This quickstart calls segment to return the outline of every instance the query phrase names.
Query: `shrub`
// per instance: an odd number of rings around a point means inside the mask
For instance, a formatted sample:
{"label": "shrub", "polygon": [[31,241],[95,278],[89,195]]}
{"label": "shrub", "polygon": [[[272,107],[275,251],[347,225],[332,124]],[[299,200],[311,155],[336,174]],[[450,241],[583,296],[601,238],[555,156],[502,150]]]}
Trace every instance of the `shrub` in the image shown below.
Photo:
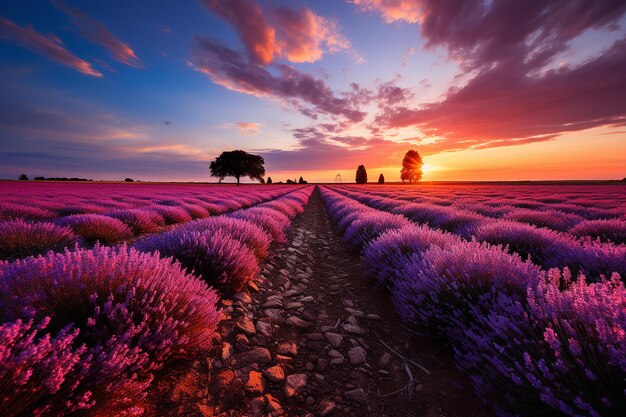
{"label": "shrub", "polygon": [[127,209],[125,210],[118,210],[106,214],[107,216],[121,220],[125,224],[132,229],[133,233],[138,234],[154,233],[160,230],[165,224],[163,217],[156,212],[144,209]]}
{"label": "shrub", "polygon": [[506,219],[526,223],[540,227],[546,227],[554,230],[563,231],[567,231],[574,225],[584,220],[584,218],[575,214],[552,210],[515,209],[503,217]]}
{"label": "shrub", "polygon": [[403,319],[419,327],[425,327],[452,338],[452,334],[471,321],[476,312],[491,308],[489,298],[497,293],[514,294],[519,298],[523,298],[527,288],[537,285],[540,277],[540,269],[529,262],[523,262],[519,256],[506,253],[501,247],[475,242],[466,242],[446,247],[433,246],[423,254],[415,254],[401,267],[396,284],[392,291],[394,304]]}
{"label": "shrub", "polygon": [[462,240],[451,234],[428,228],[424,226],[412,225],[397,229],[390,229],[368,244],[363,252],[363,258],[371,273],[376,279],[379,284],[392,287],[400,267],[407,262],[411,255],[422,253],[429,249],[431,245],[446,247],[459,244]]}
{"label": "shrub", "polygon": [[25,322],[21,320],[0,324],[0,385],[2,389],[0,396],[0,408],[4,417],[14,417],[28,415],[49,415],[62,416],[93,407],[89,392],[73,394],[74,389],[82,383],[89,370],[89,364],[82,360],[87,350],[85,346],[80,346],[75,342],[79,329],[72,329],[71,325],[66,326],[53,337],[45,331],[51,318],[45,317],[38,325],[34,325],[32,320]]}
{"label": "shrub", "polygon": [[455,347],[461,367],[470,372],[475,385],[481,396],[494,405],[499,414],[505,416],[522,415],[549,416],[562,415],[571,416],[614,417],[623,415],[623,406],[626,402],[624,379],[626,372],[626,316],[623,309],[626,304],[626,290],[618,276],[589,285],[581,277],[563,292],[559,288],[560,282],[569,281],[569,272],[554,270],[536,287],[528,291],[528,298],[522,301],[502,295],[493,305],[491,311],[481,311]]}
{"label": "shrub", "polygon": [[608,241],[620,244],[622,243],[626,243],[626,221],[617,219],[608,219],[604,220],[588,220],[580,223],[573,227],[569,232],[576,236],[589,236],[593,238],[599,238],[603,241]]}
{"label": "shrub", "polygon": [[170,225],[173,224],[184,223],[192,220],[191,215],[187,211],[180,207],[161,205],[154,206],[150,206],[149,209],[157,213],[162,216],[166,224]]}
{"label": "shrub", "polygon": [[290,224],[289,218],[284,214],[274,209],[266,207],[253,207],[251,208],[237,211],[230,214],[229,217],[245,220],[253,223],[259,226],[271,235],[273,241],[280,243],[286,242],[286,236],[285,232]]}
{"label": "shrub", "polygon": [[204,208],[199,205],[193,204],[182,204],[182,208],[187,211],[192,218],[193,219],[201,219],[205,218],[209,216],[209,214],[208,210]]}
{"label": "shrub", "polygon": [[17,219],[32,220],[47,220],[55,218],[57,216],[52,212],[42,208],[28,206],[19,204],[7,203],[0,203],[0,220],[13,220]]}
{"label": "shrub", "polygon": [[259,259],[265,258],[268,254],[268,250],[271,243],[271,236],[259,226],[256,225],[252,222],[241,219],[221,216],[189,223],[183,226],[184,230],[207,233],[213,233],[221,231],[229,235],[242,242],[254,252],[255,256]]}
{"label": "shrub", "polygon": [[60,250],[70,245],[75,241],[76,237],[72,230],[68,228],[45,222],[38,223],[26,222],[22,220],[14,220],[0,223],[0,257],[9,258],[18,258],[45,253],[49,250]]}
{"label": "shrub", "polygon": [[402,216],[376,211],[363,213],[357,220],[354,220],[346,230],[344,238],[349,244],[353,248],[358,251],[362,250],[365,245],[389,229],[399,229],[412,223]]}
{"label": "shrub", "polygon": [[200,275],[213,286],[228,294],[239,291],[259,270],[258,263],[253,251],[243,243],[221,229],[215,232],[201,232],[182,230],[174,230],[146,238],[136,243],[135,247],[140,250],[146,252],[158,251],[162,257],[173,257],[183,265],[189,273],[194,272]]}
{"label": "shrub", "polygon": [[122,221],[108,216],[92,214],[86,214],[82,215],[73,215],[57,219],[56,223],[62,226],[70,226],[74,232],[82,237],[88,242],[92,243],[98,241],[102,244],[113,244],[128,239],[133,235],[131,230]]}
{"label": "shrub", "polygon": [[[54,338],[64,334],[69,325],[78,330],[73,347],[84,344],[87,349],[79,365],[88,367],[87,375],[71,390],[60,392],[59,406],[75,397],[88,399],[99,415],[115,415],[136,414],[155,372],[172,358],[189,356],[207,349],[222,314],[216,308],[217,294],[200,280],[183,272],[180,265],[168,259],[162,260],[156,255],[144,254],[125,247],[115,248],[97,246],[91,250],[80,250],[20,260],[2,267],[2,279],[0,283],[0,321],[39,321],[50,318],[47,330]],[[60,362],[55,364],[59,372],[65,369]]]}

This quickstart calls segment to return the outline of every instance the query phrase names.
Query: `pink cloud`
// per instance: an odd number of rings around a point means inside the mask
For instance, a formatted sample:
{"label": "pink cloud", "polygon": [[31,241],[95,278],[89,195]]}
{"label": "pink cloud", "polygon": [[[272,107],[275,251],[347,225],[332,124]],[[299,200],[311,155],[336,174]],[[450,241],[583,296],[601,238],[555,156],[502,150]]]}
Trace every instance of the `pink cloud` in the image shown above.
{"label": "pink cloud", "polygon": [[109,50],[113,58],[119,62],[134,68],[145,68],[143,63],[130,46],[123,42],[112,34],[105,26],[78,9],[72,7],[59,0],[54,0],[53,4],[62,11],[69,16],[71,21],[78,29],[81,35],[86,39],[102,46]]}
{"label": "pink cloud", "polygon": [[489,2],[452,2],[432,0],[354,0],[360,10],[378,11],[385,21],[419,23],[421,36],[426,40],[426,48],[443,45],[470,78],[465,85],[451,88],[441,101],[413,107],[402,104],[385,108],[378,116],[371,128],[374,133],[396,128],[417,128],[426,135],[442,138],[433,147],[455,149],[499,146],[549,140],[563,132],[580,130],[603,125],[623,124],[626,119],[626,103],[621,92],[626,91],[626,40],[622,39],[606,50],[586,51],[594,57],[575,67],[564,66],[556,70],[549,68],[553,58],[568,49],[571,40],[591,29],[614,30],[616,23],[626,14],[626,3],[617,1],[560,0],[523,2],[512,0],[496,0]]}
{"label": "pink cloud", "polygon": [[[293,9],[283,6],[272,7],[264,10],[253,0],[232,0],[228,1],[212,0],[204,0],[205,6],[232,25],[238,33],[252,60],[264,64],[269,64],[278,57],[282,57],[291,62],[314,62],[320,59],[326,51],[332,53],[351,48],[350,42],[342,35],[336,22],[318,15],[308,8]],[[352,53],[356,60],[363,59]]]}
{"label": "pink cloud", "polygon": [[45,35],[38,32],[30,25],[23,27],[18,26],[11,21],[7,19],[0,17],[0,39],[18,44],[27,49],[45,56],[50,59],[88,75],[96,77],[103,77],[102,73],[94,69],[89,62],[85,61],[68,51],[62,41],[57,37],[53,35]]}
{"label": "pink cloud", "polygon": [[321,80],[300,72],[291,66],[280,64],[272,66],[277,70],[277,74],[271,73],[266,66],[255,61],[249,61],[240,53],[227,47],[215,40],[196,36],[191,65],[195,69],[208,75],[212,81],[228,89],[261,97],[278,99],[295,107],[303,114],[314,119],[320,114],[342,117],[353,123],[360,122],[365,118],[366,114],[358,109],[358,97],[352,95],[345,97],[338,96]]}

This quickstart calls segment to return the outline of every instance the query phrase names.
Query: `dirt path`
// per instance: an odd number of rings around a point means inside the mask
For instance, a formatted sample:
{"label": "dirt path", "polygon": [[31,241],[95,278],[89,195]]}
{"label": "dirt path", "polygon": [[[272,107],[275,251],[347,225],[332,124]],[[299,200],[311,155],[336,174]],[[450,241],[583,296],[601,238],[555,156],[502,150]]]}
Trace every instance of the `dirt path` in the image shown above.
{"label": "dirt path", "polygon": [[288,244],[278,247],[263,269],[262,277],[249,292],[238,294],[234,302],[225,299],[224,304],[230,319],[224,321],[221,328],[222,339],[216,344],[207,368],[202,364],[196,364],[196,371],[181,377],[177,396],[194,398],[193,408],[178,408],[177,415],[232,416],[425,416],[468,417],[493,415],[476,398],[466,377],[455,368],[451,353],[439,341],[415,336],[403,328],[390,303],[389,295],[374,288],[362,269],[357,255],[348,252],[327,215],[319,191],[315,190],[304,214],[294,221]]}

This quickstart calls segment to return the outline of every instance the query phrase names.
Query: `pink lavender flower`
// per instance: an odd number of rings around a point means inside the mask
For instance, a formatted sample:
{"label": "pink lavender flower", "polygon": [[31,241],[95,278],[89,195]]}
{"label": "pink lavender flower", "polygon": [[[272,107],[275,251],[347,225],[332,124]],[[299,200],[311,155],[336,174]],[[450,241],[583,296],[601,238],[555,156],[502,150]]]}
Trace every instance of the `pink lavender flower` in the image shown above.
{"label": "pink lavender flower", "polygon": [[69,226],[75,233],[79,235],[87,242],[94,242],[98,241],[103,244],[113,244],[127,239],[133,236],[131,229],[118,219],[102,215],[90,214],[73,215],[57,219],[56,223],[62,226]]}
{"label": "pink lavender flower", "polygon": [[70,228],[58,226],[54,224],[45,222],[36,223],[28,222],[21,220],[0,222],[0,257],[11,258],[21,258],[32,255],[36,255],[44,253],[50,250],[61,250],[67,246],[71,245],[76,241],[76,236]]}
{"label": "pink lavender flower", "polygon": [[[0,286],[0,322],[37,321],[50,319],[41,341],[61,339],[67,348],[55,349],[57,357],[48,355],[49,363],[36,361],[45,368],[51,370],[49,383],[45,374],[27,374],[29,367],[12,370],[19,373],[17,381],[32,381],[37,390],[52,391],[67,382],[67,389],[60,390],[54,400],[46,397],[47,414],[66,415],[80,397],[79,406],[90,407],[98,415],[125,415],[142,401],[155,373],[173,358],[186,357],[199,353],[210,345],[221,314],[216,308],[217,294],[198,278],[184,273],[179,264],[152,254],[146,254],[124,247],[114,248],[97,246],[92,250],[77,249],[71,252],[21,260],[2,266]],[[71,359],[75,362],[79,375],[64,375],[74,369],[63,362]],[[5,338],[0,338],[0,352],[6,351]],[[27,396],[14,401],[30,401]],[[80,354],[77,362],[74,354]]]}

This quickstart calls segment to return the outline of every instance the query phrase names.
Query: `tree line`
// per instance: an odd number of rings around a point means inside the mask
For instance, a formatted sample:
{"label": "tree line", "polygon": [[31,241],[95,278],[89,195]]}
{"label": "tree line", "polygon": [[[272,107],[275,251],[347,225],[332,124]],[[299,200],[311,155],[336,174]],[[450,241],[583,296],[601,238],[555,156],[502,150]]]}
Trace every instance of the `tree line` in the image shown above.
{"label": "tree line", "polygon": [[[210,163],[210,168],[211,176],[218,178],[220,182],[227,177],[235,177],[238,186],[242,177],[248,177],[252,180],[257,180],[262,183],[273,184],[271,176],[264,180],[265,173],[264,160],[262,156],[250,154],[242,150],[235,150],[222,152],[215,160]],[[407,181],[412,184],[421,180],[423,161],[419,153],[415,150],[409,150],[405,155],[402,162],[401,177],[402,182]],[[364,165],[359,165],[356,172],[356,184],[364,184],[368,182],[368,178],[366,169]],[[307,184],[301,175],[298,181],[289,179],[285,182],[288,184]],[[378,184],[384,184],[385,180],[382,172],[378,179]]]}

